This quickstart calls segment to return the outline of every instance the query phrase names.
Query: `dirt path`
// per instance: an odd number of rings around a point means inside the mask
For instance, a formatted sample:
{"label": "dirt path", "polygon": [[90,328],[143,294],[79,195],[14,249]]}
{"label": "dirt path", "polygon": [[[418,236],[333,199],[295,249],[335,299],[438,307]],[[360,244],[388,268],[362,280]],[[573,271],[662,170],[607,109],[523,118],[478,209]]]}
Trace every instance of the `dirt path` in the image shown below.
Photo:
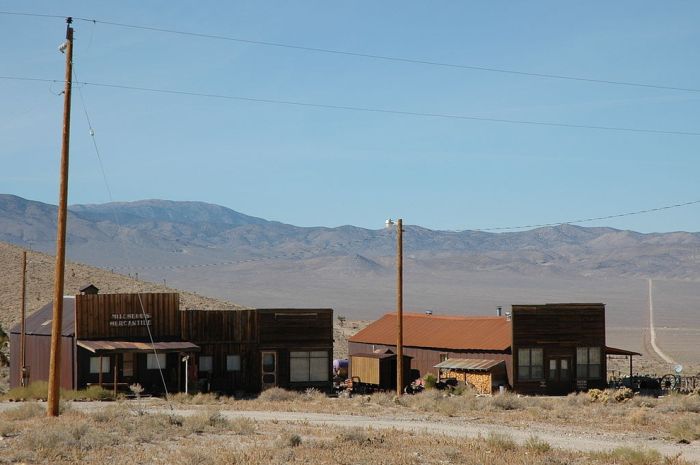
{"label": "dirt path", "polygon": [[[547,442],[553,447],[587,452],[608,450],[622,446],[654,449],[666,456],[680,455],[688,461],[700,463],[700,441],[688,445],[678,444],[654,438],[646,438],[632,432],[628,434],[580,431],[539,424],[525,427],[518,427],[493,424],[469,423],[469,419],[447,418],[441,421],[426,419],[402,418],[394,416],[374,417],[356,415],[300,412],[238,411],[222,409],[221,413],[229,419],[244,417],[259,421],[271,421],[291,423],[303,423],[354,428],[390,429],[428,434],[440,434],[455,437],[470,437],[485,436],[492,432],[505,434],[510,436],[519,443],[523,443],[533,435]],[[95,402],[73,403],[73,408],[84,410],[96,410],[112,404]],[[194,407],[175,407],[174,413],[178,415],[191,415],[208,406]],[[149,406],[147,410],[165,413],[171,412],[161,407]],[[0,410],[17,407],[15,403],[0,403]]]}
{"label": "dirt path", "polygon": [[675,360],[662,351],[657,344],[656,339],[656,335],[654,321],[653,291],[653,283],[652,279],[648,279],[648,285],[649,315],[650,335],[650,339],[651,345],[654,351],[661,359],[670,364],[676,365]]}

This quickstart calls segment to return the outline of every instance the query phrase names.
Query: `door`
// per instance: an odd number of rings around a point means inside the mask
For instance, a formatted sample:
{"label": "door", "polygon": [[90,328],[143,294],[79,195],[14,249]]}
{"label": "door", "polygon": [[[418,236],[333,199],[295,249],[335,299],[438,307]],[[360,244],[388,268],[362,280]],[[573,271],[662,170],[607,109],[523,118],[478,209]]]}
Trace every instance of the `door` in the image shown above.
{"label": "door", "polygon": [[548,359],[547,387],[550,394],[565,394],[571,391],[571,385],[572,381],[571,374],[571,359],[568,357],[557,357]]}
{"label": "door", "polygon": [[277,386],[277,353],[272,351],[264,351],[261,353],[262,359],[261,368],[262,366],[262,388],[263,390],[268,388]]}

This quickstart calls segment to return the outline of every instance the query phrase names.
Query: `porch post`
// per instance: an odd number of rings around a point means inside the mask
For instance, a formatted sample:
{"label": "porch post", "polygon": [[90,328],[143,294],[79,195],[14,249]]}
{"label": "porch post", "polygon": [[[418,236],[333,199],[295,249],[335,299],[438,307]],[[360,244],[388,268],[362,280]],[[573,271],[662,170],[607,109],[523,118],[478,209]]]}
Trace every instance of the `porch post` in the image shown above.
{"label": "porch post", "polygon": [[113,377],[114,381],[113,386],[113,395],[116,400],[117,395],[117,391],[118,371],[118,357],[119,355],[115,353],[114,358],[114,373]]}
{"label": "porch post", "polygon": [[99,368],[98,383],[100,388],[102,388],[103,380],[103,358],[101,354],[99,357]]}

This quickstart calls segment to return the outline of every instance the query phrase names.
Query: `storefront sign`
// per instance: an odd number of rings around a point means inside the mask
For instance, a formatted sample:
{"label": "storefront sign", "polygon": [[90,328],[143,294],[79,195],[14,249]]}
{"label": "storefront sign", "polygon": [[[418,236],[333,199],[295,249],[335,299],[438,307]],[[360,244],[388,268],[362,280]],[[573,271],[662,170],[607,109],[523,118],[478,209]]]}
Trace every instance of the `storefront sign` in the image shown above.
{"label": "storefront sign", "polygon": [[151,326],[151,315],[147,313],[131,313],[127,314],[111,314],[109,324],[109,326],[114,327],[123,327],[146,326]]}

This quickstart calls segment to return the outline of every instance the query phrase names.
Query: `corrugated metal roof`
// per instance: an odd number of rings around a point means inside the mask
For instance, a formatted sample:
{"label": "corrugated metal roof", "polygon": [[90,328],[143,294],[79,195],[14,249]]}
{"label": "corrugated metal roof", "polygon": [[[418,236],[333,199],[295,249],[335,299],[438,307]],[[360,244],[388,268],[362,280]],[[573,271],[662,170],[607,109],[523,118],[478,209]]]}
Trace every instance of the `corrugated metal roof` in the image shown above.
{"label": "corrugated metal roof", "polygon": [[456,369],[460,370],[481,371],[487,371],[500,364],[505,364],[504,360],[476,359],[448,359],[434,366],[435,368]]}
{"label": "corrugated metal roof", "polygon": [[200,351],[199,346],[189,342],[180,341],[170,342],[156,342],[153,344],[146,342],[118,341],[106,341],[84,340],[78,340],[77,345],[86,349],[94,353],[113,352],[151,352],[155,349],[158,352],[176,352],[181,351],[185,352]]}
{"label": "corrugated metal roof", "polygon": [[[45,335],[50,336],[51,334],[53,311],[53,302],[50,302],[35,312],[26,317],[25,326],[26,335]],[[74,336],[75,296],[64,296],[63,301],[62,330],[62,336]],[[19,334],[21,330],[19,322],[11,328],[11,333]]]}
{"label": "corrugated metal roof", "polygon": [[[490,316],[441,316],[412,313],[404,313],[403,318],[404,345],[412,347],[437,348],[460,350],[506,351],[511,345],[511,322],[504,317]],[[389,313],[372,323],[349,339],[350,342],[391,345],[396,345],[397,326],[396,313]]]}

